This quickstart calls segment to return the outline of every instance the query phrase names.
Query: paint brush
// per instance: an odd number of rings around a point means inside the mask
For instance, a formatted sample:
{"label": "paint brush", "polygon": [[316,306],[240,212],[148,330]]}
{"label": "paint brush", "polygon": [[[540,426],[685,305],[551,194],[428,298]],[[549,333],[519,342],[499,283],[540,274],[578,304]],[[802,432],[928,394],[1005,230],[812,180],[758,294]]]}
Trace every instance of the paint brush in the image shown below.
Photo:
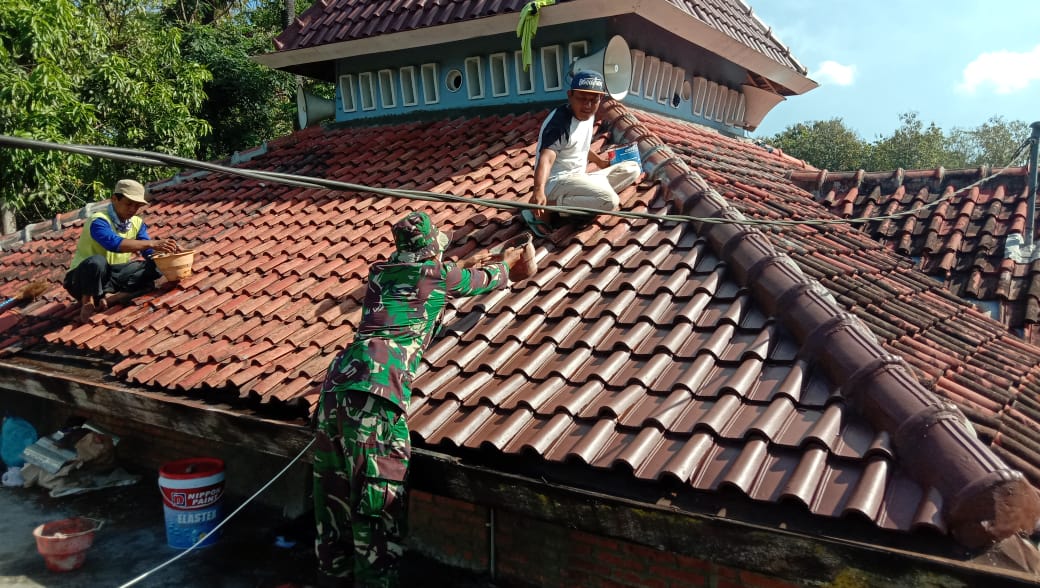
{"label": "paint brush", "polygon": [[8,298],[0,303],[0,313],[16,305],[34,300],[49,288],[49,283],[42,281],[34,280],[22,288],[18,295],[13,297]]}

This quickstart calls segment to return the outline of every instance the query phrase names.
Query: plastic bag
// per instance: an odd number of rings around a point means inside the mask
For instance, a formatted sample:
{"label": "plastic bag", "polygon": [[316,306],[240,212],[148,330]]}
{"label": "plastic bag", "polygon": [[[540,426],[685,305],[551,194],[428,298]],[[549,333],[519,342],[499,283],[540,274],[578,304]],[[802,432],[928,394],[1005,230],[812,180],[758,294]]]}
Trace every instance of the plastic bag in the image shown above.
{"label": "plastic bag", "polygon": [[34,427],[27,421],[18,417],[5,417],[0,434],[0,458],[7,466],[20,467],[26,463],[22,456],[24,449],[37,441],[37,433]]}

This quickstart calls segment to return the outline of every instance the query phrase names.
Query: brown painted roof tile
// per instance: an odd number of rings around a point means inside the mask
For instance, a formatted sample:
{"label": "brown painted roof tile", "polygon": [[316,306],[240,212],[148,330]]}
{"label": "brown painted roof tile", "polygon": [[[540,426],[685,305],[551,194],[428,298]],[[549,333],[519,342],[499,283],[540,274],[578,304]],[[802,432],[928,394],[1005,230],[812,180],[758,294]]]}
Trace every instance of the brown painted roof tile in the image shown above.
{"label": "brown painted roof tile", "polygon": [[[960,497],[904,437],[931,410],[945,411],[938,398],[956,401],[982,438],[963,437],[955,429],[929,428],[952,442],[926,454],[952,481],[1006,470],[1001,458],[1040,483],[1040,388],[1036,374],[1040,350],[943,292],[943,286],[856,229],[840,226],[765,232],[763,239],[743,239],[738,227],[707,228],[697,222],[663,227],[645,221],[600,219],[583,230],[562,229],[538,244],[540,274],[505,291],[452,304],[415,380],[410,424],[417,444],[484,449],[623,471],[645,480],[672,480],[706,492],[735,491],[762,502],[800,501],[813,515],[865,517],[884,529],[935,528],[962,536],[971,524],[951,516]],[[66,326],[76,308],[58,286],[64,263],[51,268],[42,251],[64,258],[80,227],[68,227],[51,241],[33,240],[34,253],[6,247],[0,256],[1,286],[25,266],[47,274],[55,286],[27,315],[0,314],[4,334],[38,332],[50,344],[118,354],[111,375],[128,383],[185,391],[229,390],[265,404],[313,404],[326,366],[354,334],[368,263],[388,256],[392,246],[386,223],[412,204],[352,193],[285,189],[271,201],[251,192],[253,180],[205,175],[153,190],[156,199],[147,214],[174,228],[190,220],[200,194],[225,194],[223,202],[205,202],[211,226],[194,277],[98,315],[90,325]],[[416,189],[453,188],[456,176],[478,184],[497,166],[511,168],[486,189],[497,198],[525,194],[540,113],[352,128],[351,155],[340,151],[344,129],[307,128],[249,163],[260,170],[327,163],[344,182],[364,179],[359,151],[371,167],[390,160],[381,180],[408,173]],[[725,194],[734,211],[765,218],[786,209],[808,216],[827,216],[826,208],[795,183],[803,165],[749,144],[671,120],[607,104],[602,112],[611,137],[633,124],[674,144],[698,146],[676,151],[694,175],[658,184],[648,180],[623,194],[629,209],[683,205],[697,186]],[[463,251],[494,245],[520,227],[507,211],[422,203],[455,232],[454,243]],[[944,247],[955,249],[943,231],[960,225],[962,252],[972,231],[952,205],[935,232]],[[716,198],[691,199],[687,211],[711,214]],[[416,136],[430,139],[420,147],[398,155],[401,143]],[[890,363],[884,353],[897,353],[913,362]],[[443,170],[420,181],[414,169]],[[906,190],[909,203],[933,196]],[[854,206],[876,190],[858,190]],[[447,134],[459,144],[435,146]]]}

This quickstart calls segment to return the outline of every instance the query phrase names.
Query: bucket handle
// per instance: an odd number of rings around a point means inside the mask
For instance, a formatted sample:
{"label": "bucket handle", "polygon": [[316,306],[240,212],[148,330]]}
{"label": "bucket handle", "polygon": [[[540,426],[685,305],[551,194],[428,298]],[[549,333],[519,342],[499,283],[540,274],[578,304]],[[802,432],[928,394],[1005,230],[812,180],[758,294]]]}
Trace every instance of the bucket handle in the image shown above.
{"label": "bucket handle", "polygon": [[98,531],[105,525],[103,520],[90,517],[81,516],[76,518],[78,518],[92,522],[95,526],[93,528],[72,533],[65,533],[61,532],[55,533],[50,536],[59,539],[63,539],[80,536]]}
{"label": "bucket handle", "polygon": [[92,530],[94,532],[99,531],[104,525],[104,520],[100,519],[96,519],[91,517],[81,517],[90,521],[96,525]]}

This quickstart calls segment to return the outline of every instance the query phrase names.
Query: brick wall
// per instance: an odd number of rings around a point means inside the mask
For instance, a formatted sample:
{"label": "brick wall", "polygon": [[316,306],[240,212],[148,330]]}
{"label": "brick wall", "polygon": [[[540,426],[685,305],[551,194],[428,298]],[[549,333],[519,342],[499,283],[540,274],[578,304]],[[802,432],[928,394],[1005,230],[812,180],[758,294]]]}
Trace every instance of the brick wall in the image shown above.
{"label": "brick wall", "polygon": [[[496,583],[505,586],[524,586],[576,588],[794,588],[799,584],[641,545],[579,531],[497,510],[495,514],[494,553]],[[489,514],[488,508],[413,490],[410,494],[409,547],[449,565],[486,572],[491,568]]]}
{"label": "brick wall", "polygon": [[475,571],[487,571],[489,567],[489,547],[490,529],[488,508],[419,491],[409,491],[408,536],[409,548],[452,566]]}

